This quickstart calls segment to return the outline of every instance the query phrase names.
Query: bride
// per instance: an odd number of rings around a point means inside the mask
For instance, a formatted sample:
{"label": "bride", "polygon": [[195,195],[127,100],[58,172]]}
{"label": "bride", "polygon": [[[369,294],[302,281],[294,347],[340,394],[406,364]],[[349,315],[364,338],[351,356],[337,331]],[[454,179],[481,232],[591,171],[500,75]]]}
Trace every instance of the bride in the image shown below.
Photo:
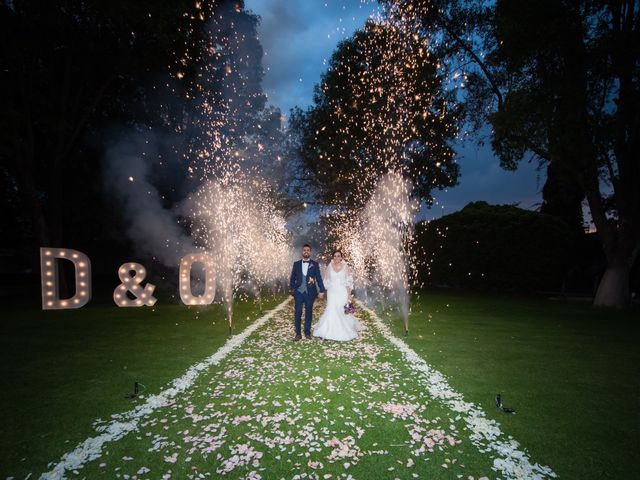
{"label": "bride", "polygon": [[362,327],[354,316],[344,312],[344,307],[349,301],[353,287],[353,278],[347,263],[343,261],[341,251],[336,249],[333,253],[333,259],[328,265],[323,276],[327,295],[327,300],[325,309],[314,329],[313,336],[331,340],[348,341],[357,337],[358,332]]}

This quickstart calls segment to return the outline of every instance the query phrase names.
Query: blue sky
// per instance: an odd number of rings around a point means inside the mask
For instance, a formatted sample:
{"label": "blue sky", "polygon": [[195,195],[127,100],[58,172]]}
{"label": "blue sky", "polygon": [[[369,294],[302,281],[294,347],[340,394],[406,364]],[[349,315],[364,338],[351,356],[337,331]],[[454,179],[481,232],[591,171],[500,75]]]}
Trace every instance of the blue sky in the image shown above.
{"label": "blue sky", "polygon": [[[246,8],[261,16],[259,31],[260,39],[265,51],[263,62],[266,71],[263,86],[271,104],[277,106],[286,114],[295,105],[305,108],[311,104],[314,85],[318,83],[329,59],[338,42],[352,34],[354,30],[360,28],[376,7],[375,2],[356,0],[245,0]],[[471,201],[482,200],[495,204],[517,203],[521,208],[534,209],[541,200],[540,191],[545,179],[544,170],[538,171],[536,163],[523,162],[516,172],[503,171],[488,146],[477,147],[472,140],[456,146],[461,172],[459,185],[444,192],[436,192],[437,206],[420,214],[424,218],[432,218],[459,210]]]}

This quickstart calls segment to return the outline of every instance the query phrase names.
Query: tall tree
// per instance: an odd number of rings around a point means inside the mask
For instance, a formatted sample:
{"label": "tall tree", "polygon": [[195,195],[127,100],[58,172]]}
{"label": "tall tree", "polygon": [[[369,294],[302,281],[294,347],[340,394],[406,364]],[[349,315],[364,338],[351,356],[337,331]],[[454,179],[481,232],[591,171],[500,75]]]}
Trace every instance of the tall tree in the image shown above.
{"label": "tall tree", "polygon": [[564,171],[556,161],[547,165],[547,177],[544,185],[542,189],[542,196],[543,200],[540,208],[540,212],[560,218],[576,232],[583,231],[584,227],[584,218],[582,209],[584,197],[584,192],[578,183]]}
{"label": "tall tree", "polygon": [[387,19],[380,22],[369,22],[351,38],[340,43],[330,60],[328,69],[315,91],[314,104],[306,111],[294,110],[291,120],[292,130],[298,134],[301,157],[309,174],[307,178],[311,186],[319,192],[322,203],[359,207],[365,203],[381,175],[393,170],[414,180],[416,195],[430,202],[432,188],[441,188],[455,184],[458,174],[451,143],[458,131],[457,113],[453,93],[445,91],[439,61],[426,46],[426,39],[416,26],[398,19]]}
{"label": "tall tree", "polygon": [[[100,157],[87,143],[87,134],[114,123],[135,121],[150,108],[147,102],[155,86],[154,77],[167,68],[173,54],[183,46],[184,38],[179,29],[186,12],[193,8],[192,2],[120,1],[24,1],[0,2],[0,102],[4,106],[0,115],[0,159],[13,185],[30,212],[31,224],[37,245],[62,245],[67,238],[64,227],[69,224],[75,199],[87,195],[98,171]],[[82,198],[86,202],[96,202],[96,198]]]}
{"label": "tall tree", "polygon": [[423,18],[425,29],[442,33],[444,47],[457,58],[456,67],[465,69],[468,80],[467,105],[479,123],[490,122],[492,129],[491,143],[505,168],[514,169],[525,156],[532,154],[544,162],[550,162],[580,188],[586,197],[592,217],[606,254],[608,265],[595,296],[594,305],[623,307],[629,303],[629,273],[640,251],[640,165],[638,158],[640,127],[640,87],[638,75],[640,63],[639,2],[633,0],[615,1],[585,0],[547,0],[532,2],[524,0],[474,1],[442,1],[436,11],[424,0],[396,0],[391,3],[405,12],[417,13]]}

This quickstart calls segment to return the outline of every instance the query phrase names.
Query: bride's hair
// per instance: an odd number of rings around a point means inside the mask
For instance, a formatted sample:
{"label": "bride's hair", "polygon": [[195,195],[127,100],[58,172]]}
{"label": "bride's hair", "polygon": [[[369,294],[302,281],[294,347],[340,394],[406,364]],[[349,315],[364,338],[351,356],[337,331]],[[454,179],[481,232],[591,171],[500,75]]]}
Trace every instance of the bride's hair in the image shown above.
{"label": "bride's hair", "polygon": [[338,249],[334,249],[330,258],[329,263],[331,263],[336,253],[340,253],[342,260],[345,264],[347,263],[347,259],[346,259],[344,254],[342,250]]}

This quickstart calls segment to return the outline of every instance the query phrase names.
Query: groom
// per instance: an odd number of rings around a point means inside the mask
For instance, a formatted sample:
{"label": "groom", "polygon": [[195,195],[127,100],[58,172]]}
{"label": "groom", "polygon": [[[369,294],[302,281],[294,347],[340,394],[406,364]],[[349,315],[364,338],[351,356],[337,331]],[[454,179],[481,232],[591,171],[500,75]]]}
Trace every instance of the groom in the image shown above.
{"label": "groom", "polygon": [[303,305],[305,310],[305,318],[304,331],[306,339],[311,339],[311,325],[313,304],[317,296],[323,298],[325,290],[320,271],[319,264],[310,258],[311,254],[311,245],[305,244],[302,249],[302,259],[294,262],[290,279],[290,291],[295,301],[295,329],[296,335],[293,341],[298,341],[302,338],[301,333],[301,322]]}

